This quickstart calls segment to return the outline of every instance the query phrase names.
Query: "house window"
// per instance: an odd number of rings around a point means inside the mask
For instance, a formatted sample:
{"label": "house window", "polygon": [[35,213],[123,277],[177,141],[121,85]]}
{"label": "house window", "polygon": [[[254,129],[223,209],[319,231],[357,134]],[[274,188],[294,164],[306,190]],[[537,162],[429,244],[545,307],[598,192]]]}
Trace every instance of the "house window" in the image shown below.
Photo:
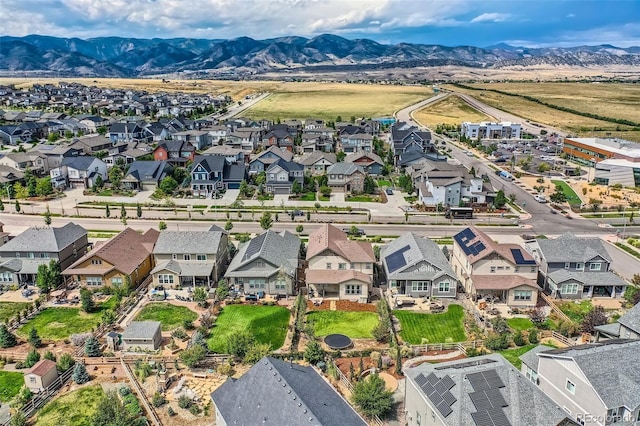
{"label": "house window", "polygon": [[286,289],[286,282],[281,280],[277,281],[276,281],[275,285],[275,289],[278,290]]}
{"label": "house window", "polygon": [[495,266],[491,266],[490,268],[490,272],[493,273],[497,272],[496,271],[496,267]]}
{"label": "house window", "polygon": [[207,259],[207,255],[205,254],[197,254],[196,256],[196,260],[201,261],[206,261]]}
{"label": "house window", "polygon": [[102,284],[102,277],[98,276],[87,276],[86,279],[87,286],[101,286]]}
{"label": "house window", "polygon": [[514,273],[520,272],[519,271],[519,267],[514,267]]}
{"label": "house window", "polygon": [[10,272],[3,272],[1,273],[0,274],[0,281],[5,282],[13,282],[13,274]]}
{"label": "house window", "polygon": [[563,284],[560,288],[560,293],[563,294],[577,294],[579,289],[579,285],[577,284]]}
{"label": "house window", "polygon": [[350,263],[350,269],[355,269],[355,264],[354,263]]}
{"label": "house window", "polygon": [[172,254],[172,258],[173,260],[177,260],[178,259],[178,255],[176,254]]}
{"label": "house window", "polygon": [[428,281],[412,281],[412,291],[427,291],[428,289]]}
{"label": "house window", "polygon": [[439,292],[449,292],[450,290],[450,283],[448,282],[442,282],[440,283],[439,284]]}
{"label": "house window", "polygon": [[536,271],[536,267],[531,267],[530,271],[531,273],[535,273]]}
{"label": "house window", "polygon": [[162,274],[158,275],[158,280],[159,284],[173,284],[174,282],[174,275],[170,274]]}
{"label": "house window", "polygon": [[346,263],[339,263],[338,266],[339,270],[345,270],[346,268]]}
{"label": "house window", "polygon": [[34,376],[30,376],[29,379],[30,383],[36,383],[36,377]]}
{"label": "house window", "polygon": [[249,288],[252,289],[264,289],[265,287],[265,280],[263,279],[249,279]]}
{"label": "house window", "polygon": [[532,299],[532,291],[526,290],[516,290],[518,291],[514,291],[514,300],[523,300],[521,301],[527,300],[527,301]]}
{"label": "house window", "polygon": [[15,256],[16,258],[20,258],[21,256],[22,255],[18,252],[16,252]]}
{"label": "house window", "polygon": [[365,268],[366,269],[371,269],[373,268],[373,264],[371,263],[366,263]]}
{"label": "house window", "polygon": [[332,264],[330,263],[326,263],[326,269],[330,270],[331,268],[332,270]]}
{"label": "house window", "polygon": [[570,267],[570,263],[568,262],[566,262],[564,266],[564,269],[569,269]]}
{"label": "house window", "polygon": [[397,286],[397,282],[396,280],[393,280],[389,281],[389,286],[392,288],[396,288]]}
{"label": "house window", "polygon": [[92,265],[100,265],[102,264],[102,260],[100,259],[92,259],[91,262]]}
{"label": "house window", "polygon": [[589,270],[594,271],[600,271],[601,269],[602,264],[600,263],[591,263],[589,267]]}
{"label": "house window", "polygon": [[421,416],[419,412],[416,412],[416,424],[417,426],[421,426]]}
{"label": "house window", "polygon": [[255,264],[256,268],[263,268],[265,267],[265,263],[262,261],[257,261]]}
{"label": "house window", "polygon": [[566,385],[566,390],[568,390],[571,394],[575,394],[575,391],[576,385],[568,379],[567,378]]}
{"label": "house window", "polygon": [[33,252],[29,252],[27,257],[30,259],[34,259],[35,257],[34,253]]}
{"label": "house window", "polygon": [[576,270],[584,270],[584,263],[576,263]]}
{"label": "house window", "polygon": [[361,286],[359,285],[346,285],[345,294],[350,295],[362,294],[361,293]]}
{"label": "house window", "polygon": [[498,265],[497,270],[504,270],[505,269],[504,266],[499,266]]}
{"label": "house window", "polygon": [[191,260],[191,255],[189,254],[184,254],[183,256],[183,260],[187,261]]}
{"label": "house window", "polygon": [[40,258],[50,259],[48,258],[50,258],[50,254],[48,253],[40,253]]}
{"label": "house window", "polygon": [[123,280],[122,277],[115,277],[111,278],[111,284],[114,286],[120,286],[123,284]]}

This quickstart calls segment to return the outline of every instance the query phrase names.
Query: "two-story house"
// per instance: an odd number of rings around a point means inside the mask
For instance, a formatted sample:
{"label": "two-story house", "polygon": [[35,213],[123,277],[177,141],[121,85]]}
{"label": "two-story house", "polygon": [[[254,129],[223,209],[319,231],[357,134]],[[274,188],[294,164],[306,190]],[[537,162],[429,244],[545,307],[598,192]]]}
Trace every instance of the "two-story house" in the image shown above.
{"label": "two-story house", "polygon": [[74,139],[71,147],[81,150],[86,155],[94,155],[98,153],[103,151],[107,152],[114,144],[110,139],[103,136],[97,135],[93,135]]}
{"label": "two-story house", "polygon": [[211,137],[207,131],[199,130],[186,130],[188,131],[177,132],[172,135],[172,139],[185,143],[189,143],[197,150],[203,150],[211,145]]}
{"label": "two-story house", "polygon": [[356,134],[340,134],[340,146],[343,151],[348,154],[355,153],[360,151],[369,152],[373,152],[373,136],[367,134],[361,133]]}
{"label": "two-story house", "polygon": [[145,191],[143,190],[155,191],[159,186],[163,179],[172,173],[173,167],[166,161],[134,161],[128,168],[126,174],[121,181],[122,185],[127,189]]}
{"label": "two-story house", "polygon": [[85,127],[89,133],[97,133],[99,128],[103,127],[107,128],[110,124],[109,119],[98,116],[86,116],[78,122]]}
{"label": "two-story house", "polygon": [[596,330],[596,341],[603,339],[619,338],[630,339],[640,339],[640,302],[630,309],[615,322],[594,327]]}
{"label": "two-story house", "polygon": [[539,264],[538,284],[549,291],[553,297],[567,299],[589,298],[595,296],[618,298],[623,296],[628,283],[613,272],[611,265],[612,260],[602,242],[599,238],[580,238],[570,233],[566,233],[554,239],[539,239],[528,241],[525,246]]}
{"label": "two-story house", "polygon": [[393,146],[394,154],[397,163],[402,153],[413,151],[420,152],[431,152],[435,151],[432,141],[431,133],[427,131],[423,131],[416,127],[400,121],[395,123],[391,126],[391,130],[390,141]]}
{"label": "two-story house", "polygon": [[29,169],[36,175],[41,175],[49,171],[48,164],[44,155],[36,151],[29,152],[11,152],[6,154],[0,158],[0,165],[5,165],[22,172]]}
{"label": "two-story house", "polygon": [[256,294],[260,292],[271,295],[294,295],[297,291],[297,282],[301,241],[298,236],[287,231],[277,232],[272,230],[268,230],[246,243],[241,243],[224,276],[228,281],[230,287],[245,294]]}
{"label": "two-story house", "polygon": [[58,145],[38,144],[30,151],[36,151],[46,157],[47,166],[49,171],[59,166],[65,158],[76,157],[82,153],[82,150],[66,145]]}
{"label": "two-story house", "polygon": [[384,167],[384,161],[376,154],[372,152],[365,152],[361,151],[351,154],[347,155],[344,159],[344,163],[352,163],[356,165],[361,167],[366,174],[371,175],[381,175]]}
{"label": "two-story house", "polygon": [[386,275],[387,283],[392,295],[416,297],[456,297],[457,285],[458,280],[447,259],[439,247],[434,241],[409,232],[402,235],[398,238],[383,246],[380,253],[380,259]]}
{"label": "two-story house", "polygon": [[327,168],[328,185],[334,192],[341,192],[362,193],[364,190],[364,184],[365,174],[361,167],[351,163],[343,163],[337,163]]}
{"label": "two-story house", "polygon": [[2,277],[3,283],[9,283],[10,278],[14,279],[13,284],[34,283],[37,273],[38,266],[42,264],[49,264],[52,259],[57,261],[62,269],[66,268],[84,254],[89,246],[87,231],[80,226],[73,223],[69,223],[61,227],[33,227],[26,230],[0,247],[0,262],[4,265],[8,265],[13,272],[12,274],[7,274],[8,270],[0,265],[0,269],[4,269]]}
{"label": "two-story house", "polygon": [[463,203],[486,203],[486,192],[483,187],[483,181],[481,177],[472,176],[464,166],[459,164],[451,164],[446,162],[426,160],[418,165],[409,167],[407,171],[411,176],[418,193],[418,198],[423,204],[433,206],[439,204],[456,207]]}
{"label": "two-story house", "polygon": [[333,153],[318,151],[313,151],[302,156],[297,162],[304,167],[304,173],[307,175],[311,175],[316,176],[325,174],[328,168],[337,162],[335,154]]}
{"label": "two-story house", "polygon": [[164,285],[169,287],[180,286],[205,286],[210,288],[216,286],[219,279],[222,275],[229,260],[228,245],[228,236],[226,232],[215,226],[207,231],[165,231],[161,232],[155,245],[153,252],[156,267],[151,271],[154,285]]}
{"label": "two-story house", "polygon": [[640,340],[618,339],[608,341],[557,349],[547,348],[541,346],[521,356],[522,370],[527,378],[538,385],[539,389],[544,393],[581,425],[610,425],[614,424],[635,425],[640,421],[640,370],[637,366],[640,362]]}
{"label": "two-story house", "polygon": [[93,287],[110,286],[114,287],[123,285],[128,277],[134,287],[141,283],[149,274],[153,267],[153,258],[152,253],[154,245],[159,235],[158,230],[150,229],[142,234],[127,226],[123,231],[100,245],[96,245],[93,249],[62,271],[63,276],[68,280],[73,281],[82,286]]}
{"label": "two-story house", "polygon": [[174,166],[184,167],[188,161],[193,161],[195,157],[196,148],[189,142],[178,140],[167,140],[159,143],[153,152],[154,161],[165,161]]}
{"label": "two-story house", "polygon": [[272,146],[268,149],[261,152],[252,158],[251,157],[249,168],[249,174],[251,175],[263,172],[273,163],[280,160],[283,160],[288,162],[293,160],[293,154],[287,151],[284,151],[275,146]]}
{"label": "two-story house", "polygon": [[292,161],[286,161],[281,159],[270,164],[266,170],[266,184],[265,182],[266,191],[275,194],[290,194],[294,182],[298,182],[302,186],[304,182],[304,169],[302,165]]}
{"label": "two-story house", "polygon": [[537,304],[538,292],[540,288],[536,282],[538,271],[538,265],[535,259],[523,248],[516,244],[501,244],[497,243],[484,233],[474,227],[469,227],[453,236],[454,244],[451,256],[451,264],[461,283],[466,293],[476,299],[490,298],[511,307],[526,308],[534,308]]}
{"label": "two-story house", "polygon": [[375,258],[371,243],[362,241],[351,241],[345,232],[329,224],[325,224],[309,235],[306,259],[308,265],[305,278],[309,293],[322,297],[343,299],[367,303],[373,280]]}
{"label": "two-story house", "polygon": [[[107,179],[107,172],[106,163],[98,158],[88,156],[66,157],[59,166],[49,172],[52,182],[57,182],[59,187],[81,188],[85,189],[92,188],[99,176],[104,183]],[[59,183],[66,181],[65,186]]]}
{"label": "two-story house", "polygon": [[287,125],[276,125],[263,136],[261,142],[263,147],[266,148],[272,146],[276,146],[284,150],[291,152],[293,151],[294,138],[287,129]]}
{"label": "two-story house", "polygon": [[128,143],[139,142],[147,142],[152,140],[152,137],[138,123],[128,122],[125,123],[121,122],[117,122],[110,125],[109,130],[109,138],[112,143],[124,142]]}
{"label": "two-story house", "polygon": [[204,196],[209,198],[218,192],[224,189],[223,179],[225,163],[225,157],[216,155],[200,155],[195,157],[191,173],[191,186],[194,196]]}
{"label": "two-story house", "polygon": [[332,136],[331,136],[335,130],[331,129],[331,134],[326,135],[315,133],[306,132],[301,135],[301,143],[298,149],[298,154],[305,154],[315,152],[315,151],[330,152],[334,151],[334,140]]}

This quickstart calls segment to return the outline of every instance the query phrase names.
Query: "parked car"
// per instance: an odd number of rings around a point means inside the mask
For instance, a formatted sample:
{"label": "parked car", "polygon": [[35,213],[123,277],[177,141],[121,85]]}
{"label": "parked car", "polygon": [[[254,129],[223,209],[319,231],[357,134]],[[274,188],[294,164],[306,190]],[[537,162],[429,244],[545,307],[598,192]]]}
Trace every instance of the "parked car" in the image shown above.
{"label": "parked car", "polygon": [[365,231],[363,229],[359,228],[343,228],[343,231],[348,234],[350,235],[357,236],[363,236],[365,235]]}
{"label": "parked car", "polygon": [[304,216],[305,213],[303,211],[299,210],[293,210],[295,211],[286,212],[290,215],[297,216]]}
{"label": "parked car", "polygon": [[253,301],[257,302],[258,300],[258,296],[255,294],[247,294],[249,295],[245,295],[245,301]]}
{"label": "parked car", "polygon": [[389,188],[387,189],[386,190],[386,194],[389,195],[393,195],[393,190]]}
{"label": "parked car", "polygon": [[538,194],[534,196],[534,198],[537,202],[542,203],[547,203],[547,200],[544,195],[542,195]]}

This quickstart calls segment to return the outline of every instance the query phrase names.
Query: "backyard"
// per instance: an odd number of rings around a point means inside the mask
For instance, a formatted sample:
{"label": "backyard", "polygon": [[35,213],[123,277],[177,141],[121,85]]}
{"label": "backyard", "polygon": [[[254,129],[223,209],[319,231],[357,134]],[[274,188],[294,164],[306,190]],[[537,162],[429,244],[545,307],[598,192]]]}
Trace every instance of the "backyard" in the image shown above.
{"label": "backyard", "polygon": [[199,317],[196,313],[188,308],[183,306],[178,306],[162,302],[146,304],[136,317],[136,321],[157,321],[161,322],[163,331],[169,331],[183,325],[185,321],[194,321]]}
{"label": "backyard", "polygon": [[99,401],[104,394],[104,392],[100,385],[88,386],[68,393],[46,404],[39,412],[36,418],[35,425],[40,426],[57,426],[61,425],[88,426],[93,424],[91,418],[97,408]]}
{"label": "backyard", "polygon": [[397,310],[393,311],[394,316],[400,321],[401,327],[400,335],[404,342],[411,344],[457,342],[466,340],[466,336],[463,324],[464,314],[462,306],[458,305],[450,305],[446,312],[430,314],[411,311]]}
{"label": "backyard", "polygon": [[17,395],[24,384],[23,373],[19,372],[0,371],[0,382],[3,386],[0,386],[0,402],[7,402]]}
{"label": "backyard", "polygon": [[226,353],[226,343],[228,337],[246,330],[251,333],[257,342],[270,344],[273,350],[280,348],[284,343],[289,322],[290,314],[289,310],[283,307],[275,306],[231,305],[224,307],[211,331],[211,335],[208,341],[209,349],[217,353]]}
{"label": "backyard", "polygon": [[519,357],[532,349],[538,345],[536,344],[529,344],[524,346],[516,348],[504,350],[497,353],[499,353],[518,369],[520,369],[522,363]]}
{"label": "backyard", "polygon": [[511,318],[506,320],[509,327],[513,330],[528,330],[534,327],[534,326],[530,319],[528,318]]}
{"label": "backyard", "polygon": [[378,315],[371,312],[335,311],[316,311],[310,312],[307,316],[307,323],[312,324],[316,335],[321,337],[336,333],[343,334],[352,338],[372,338],[372,332],[378,323]]}
{"label": "backyard", "polygon": [[0,323],[3,323],[12,318],[19,312],[21,311],[29,305],[29,303],[17,302],[0,302]]}
{"label": "backyard", "polygon": [[574,191],[566,182],[559,180],[551,180],[552,184],[556,186],[560,186],[563,192],[567,199],[568,204],[572,206],[580,206],[582,203],[582,201],[578,195]]}
{"label": "backyard", "polygon": [[567,302],[562,302],[556,303],[561,310],[573,321],[579,323],[583,320],[586,315],[593,307],[591,300],[582,300],[584,301],[575,302],[571,301]]}

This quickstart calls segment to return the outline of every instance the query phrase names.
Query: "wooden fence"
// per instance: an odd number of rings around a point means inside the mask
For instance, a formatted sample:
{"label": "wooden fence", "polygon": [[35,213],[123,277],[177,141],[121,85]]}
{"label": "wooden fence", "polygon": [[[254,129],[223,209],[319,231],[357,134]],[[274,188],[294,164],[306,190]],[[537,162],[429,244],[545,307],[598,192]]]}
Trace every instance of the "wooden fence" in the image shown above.
{"label": "wooden fence", "polygon": [[160,419],[155,411],[148,402],[144,390],[140,386],[129,366],[122,358],[121,360],[121,364],[125,372],[133,386],[134,391],[139,399],[143,405],[152,423],[156,426],[162,426]]}
{"label": "wooden fence", "polygon": [[574,341],[561,334],[554,331],[547,330],[543,330],[540,334],[540,338],[546,338],[550,337],[555,339],[559,341],[567,346],[574,346],[578,344]]}
{"label": "wooden fence", "polygon": [[539,294],[542,298],[549,306],[553,312],[557,314],[559,318],[570,323],[574,322],[555,304],[554,299],[547,295],[543,292],[539,292]]}
{"label": "wooden fence", "polygon": [[484,344],[484,340],[474,340],[472,341],[468,341],[452,343],[439,343],[419,345],[409,345],[414,354],[424,352],[434,351],[453,350],[458,350],[462,353],[466,355],[467,349],[476,348],[481,348]]}

